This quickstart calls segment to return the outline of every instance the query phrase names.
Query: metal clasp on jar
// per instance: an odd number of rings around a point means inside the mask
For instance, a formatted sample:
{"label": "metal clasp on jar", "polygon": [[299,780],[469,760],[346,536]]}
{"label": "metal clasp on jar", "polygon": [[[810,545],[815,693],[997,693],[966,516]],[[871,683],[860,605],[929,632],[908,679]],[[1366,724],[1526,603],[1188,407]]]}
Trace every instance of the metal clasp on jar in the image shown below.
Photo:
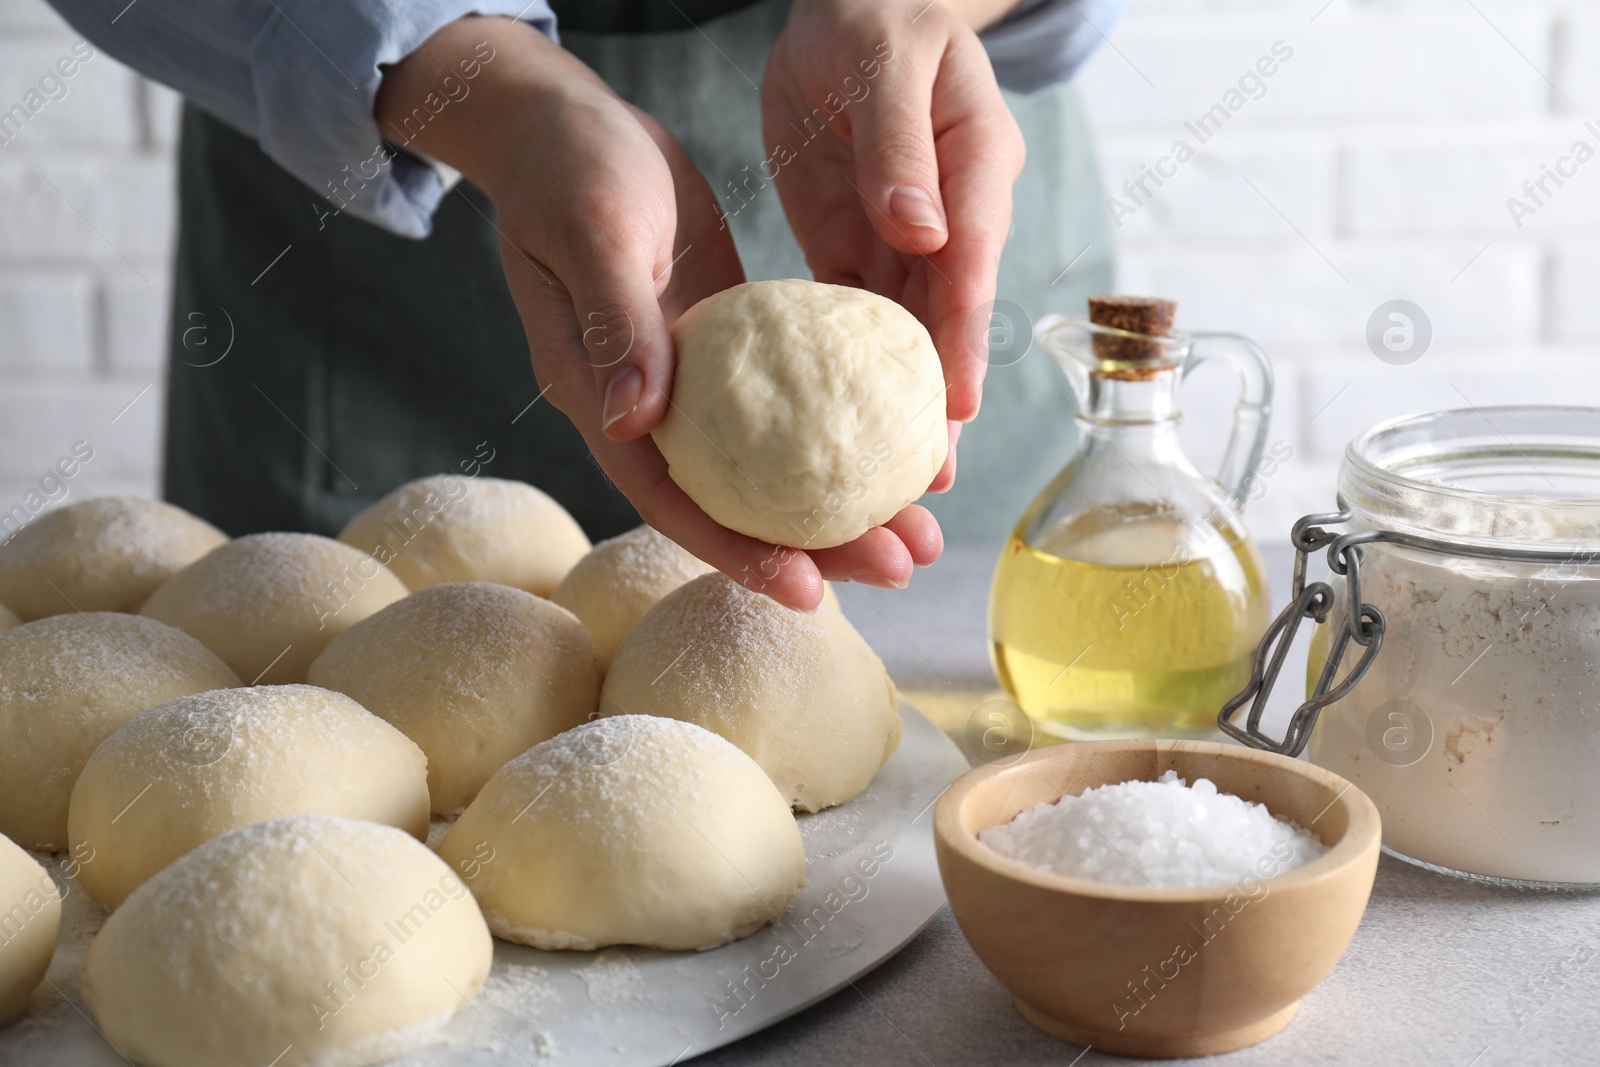
{"label": "metal clasp on jar", "polygon": [[[1296,757],[1304,751],[1321,710],[1346,696],[1368,671],[1380,651],[1385,630],[1385,618],[1376,606],[1362,601],[1360,577],[1361,545],[1382,542],[1422,552],[1513,562],[1584,564],[1600,562],[1600,550],[1554,546],[1531,548],[1488,546],[1421,536],[1394,530],[1367,530],[1338,534],[1323,527],[1350,523],[1353,514],[1340,496],[1338,512],[1304,515],[1292,527],[1291,540],[1296,553],[1290,603],[1269,625],[1257,649],[1249,682],[1219,711],[1218,726],[1225,734],[1249,746]],[[1268,700],[1302,620],[1324,623],[1336,600],[1329,582],[1306,582],[1308,556],[1326,546],[1328,569],[1346,579],[1347,612],[1332,640],[1327,659],[1310,696],[1293,713],[1283,739],[1274,739],[1259,728]],[[1364,647],[1363,653],[1342,679],[1334,680],[1350,641]],[[1251,707],[1242,728],[1232,720],[1247,702]]]}

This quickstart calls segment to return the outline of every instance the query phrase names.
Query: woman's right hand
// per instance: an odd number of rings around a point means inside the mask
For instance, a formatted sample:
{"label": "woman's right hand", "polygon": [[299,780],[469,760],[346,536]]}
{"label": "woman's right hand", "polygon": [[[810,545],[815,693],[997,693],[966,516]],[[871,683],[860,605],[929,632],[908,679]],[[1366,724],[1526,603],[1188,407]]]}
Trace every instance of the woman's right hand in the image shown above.
{"label": "woman's right hand", "polygon": [[648,435],[667,410],[674,372],[670,323],[696,301],[744,280],[732,239],[708,184],[674,138],[655,120],[621,100],[588,67],[527,25],[507,19],[470,17],[448,25],[386,73],[375,109],[381,130],[390,131],[462,60],[487,42],[495,50],[466,97],[451,104],[413,143],[417,149],[456,168],[486,191],[495,205],[506,282],[523,321],[542,397],[572,419],[600,465],[645,521],[730,576],[795,608],[810,609],[820,601],[823,576],[903,586],[914,563],[930,563],[941,547],[932,517],[917,507],[849,545],[814,553],[772,546],[723,527],[703,512],[669,477],[665,461]]}

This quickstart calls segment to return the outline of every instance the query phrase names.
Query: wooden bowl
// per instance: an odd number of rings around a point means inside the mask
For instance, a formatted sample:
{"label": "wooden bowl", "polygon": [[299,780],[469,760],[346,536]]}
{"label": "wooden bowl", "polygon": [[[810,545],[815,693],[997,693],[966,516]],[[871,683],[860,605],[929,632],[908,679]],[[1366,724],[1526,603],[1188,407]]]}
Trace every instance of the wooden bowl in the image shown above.
{"label": "wooden bowl", "polygon": [[[1073,743],[1033,752],[1013,764],[975,769],[952,784],[935,807],[934,830],[941,875],[955,918],[980,959],[1009,991],[1023,1016],[1048,1034],[1107,1052],[1146,1057],[1202,1056],[1259,1043],[1287,1024],[1301,997],[1330,971],[1347,946],[1361,918],[1373,883],[1381,838],[1379,813],[1368,797],[1347,781],[1314,765],[1257,750],[1208,742],[1144,739]],[[978,841],[978,831],[1008,821],[1025,809],[1103,784],[1156,779],[1169,768],[1190,782],[1208,777],[1218,789],[1262,804],[1317,834],[1330,850],[1310,864],[1275,875],[1272,857],[1263,857],[1263,877],[1223,886],[1179,888],[1121,885],[1055,875],[1003,856]]]}

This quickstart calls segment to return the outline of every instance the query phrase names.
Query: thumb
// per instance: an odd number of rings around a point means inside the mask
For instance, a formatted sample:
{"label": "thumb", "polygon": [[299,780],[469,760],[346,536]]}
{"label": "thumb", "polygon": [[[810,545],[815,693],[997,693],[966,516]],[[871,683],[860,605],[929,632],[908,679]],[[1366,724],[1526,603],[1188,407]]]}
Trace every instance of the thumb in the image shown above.
{"label": "thumb", "polygon": [[631,255],[611,245],[591,248],[565,265],[560,278],[570,294],[584,353],[591,367],[601,402],[601,428],[607,437],[621,442],[638,438],[655,426],[664,414],[672,384],[673,350],[670,334],[659,305],[654,278],[646,254]]}
{"label": "thumb", "polygon": [[948,227],[940,190],[939,171],[931,118],[931,79],[919,79],[910,71],[892,80],[882,79],[851,116],[851,141],[856,157],[859,189],[874,227],[884,241],[901,253],[924,254],[935,252],[946,243]]}

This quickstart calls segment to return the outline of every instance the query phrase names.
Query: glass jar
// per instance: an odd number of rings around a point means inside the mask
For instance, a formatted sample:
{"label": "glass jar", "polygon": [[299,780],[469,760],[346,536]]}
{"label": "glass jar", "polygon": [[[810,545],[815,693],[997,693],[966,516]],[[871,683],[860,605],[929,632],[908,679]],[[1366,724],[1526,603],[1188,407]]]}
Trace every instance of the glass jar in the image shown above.
{"label": "glass jar", "polygon": [[[1340,515],[1309,517],[1296,526],[1299,605],[1289,608],[1319,619],[1308,666],[1309,754],[1312,761],[1348,779],[1371,797],[1382,813],[1385,849],[1397,857],[1447,873],[1517,886],[1600,887],[1600,777],[1593,768],[1600,751],[1600,410],[1574,407],[1490,407],[1408,417],[1379,425],[1349,444],[1339,473]],[[1303,579],[1305,551],[1327,543],[1335,579],[1320,605]],[[1348,522],[1348,532],[1334,535],[1307,522]]]}

